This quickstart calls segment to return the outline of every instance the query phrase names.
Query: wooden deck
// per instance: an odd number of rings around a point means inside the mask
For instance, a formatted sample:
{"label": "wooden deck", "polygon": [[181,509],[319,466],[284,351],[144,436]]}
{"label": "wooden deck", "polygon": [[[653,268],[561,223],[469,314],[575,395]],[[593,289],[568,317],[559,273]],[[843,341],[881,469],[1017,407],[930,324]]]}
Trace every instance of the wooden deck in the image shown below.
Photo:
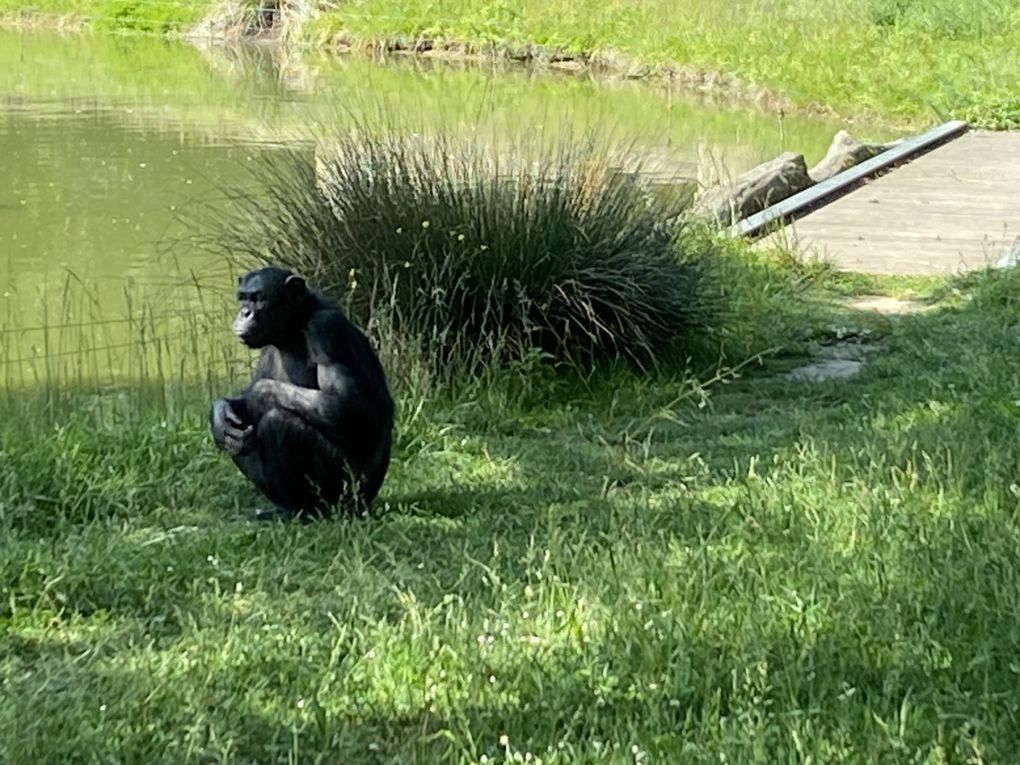
{"label": "wooden deck", "polygon": [[1020,133],[971,131],[861,186],[761,240],[766,243],[783,242],[802,252],[826,255],[847,270],[892,274],[935,274],[977,269],[997,263],[1010,250],[1020,233]]}

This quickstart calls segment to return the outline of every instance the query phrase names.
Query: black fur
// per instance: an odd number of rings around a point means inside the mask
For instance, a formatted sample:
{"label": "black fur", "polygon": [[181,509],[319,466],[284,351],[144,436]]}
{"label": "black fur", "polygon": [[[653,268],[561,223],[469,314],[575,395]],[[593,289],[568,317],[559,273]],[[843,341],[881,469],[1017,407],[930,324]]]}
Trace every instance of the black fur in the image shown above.
{"label": "black fur", "polygon": [[389,465],[394,408],[380,361],[364,334],[354,326],[335,303],[308,289],[303,280],[284,269],[269,267],[248,273],[237,281],[239,310],[233,331],[249,347],[262,349],[250,386],[236,397],[215,401],[209,419],[214,442],[232,457],[239,468],[277,507],[271,516],[291,517],[317,515],[338,504],[349,510],[365,509],[377,495]]}

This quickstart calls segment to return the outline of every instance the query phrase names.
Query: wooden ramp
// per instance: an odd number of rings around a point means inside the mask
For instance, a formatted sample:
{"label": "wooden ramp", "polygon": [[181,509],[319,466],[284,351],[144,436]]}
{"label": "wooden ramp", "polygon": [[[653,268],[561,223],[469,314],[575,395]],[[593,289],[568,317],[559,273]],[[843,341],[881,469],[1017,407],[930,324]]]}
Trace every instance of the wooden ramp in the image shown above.
{"label": "wooden ramp", "polygon": [[828,256],[846,270],[891,274],[936,274],[978,269],[995,264],[1011,251],[1020,232],[1020,133],[971,131],[857,188],[761,240],[765,243],[782,243],[796,250]]}

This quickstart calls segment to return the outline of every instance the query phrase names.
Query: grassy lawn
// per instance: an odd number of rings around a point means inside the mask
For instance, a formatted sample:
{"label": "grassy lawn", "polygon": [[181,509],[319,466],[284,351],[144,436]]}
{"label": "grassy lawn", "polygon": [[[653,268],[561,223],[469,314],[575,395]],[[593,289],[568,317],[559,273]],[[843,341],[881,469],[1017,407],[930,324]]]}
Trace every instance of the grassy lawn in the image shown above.
{"label": "grassy lawn", "polygon": [[[259,500],[208,441],[203,415],[209,393],[178,392],[170,415],[163,404],[126,406],[118,416],[90,414],[80,399],[48,406],[7,395],[0,433],[0,759],[7,762],[458,762],[629,763],[652,762],[1009,762],[1020,749],[1020,572],[1017,322],[1020,276],[1000,273],[950,283],[885,283],[806,270],[762,287],[777,294],[760,339],[800,353],[829,325],[873,328],[883,336],[859,377],[845,382],[794,383],[782,374],[797,358],[780,354],[704,391],[688,380],[618,375],[582,381],[538,375],[511,375],[500,384],[401,396],[401,431],[394,466],[372,518],[262,527],[245,519]],[[877,321],[824,305],[833,291],[910,288],[930,293],[934,307],[919,315]]]}

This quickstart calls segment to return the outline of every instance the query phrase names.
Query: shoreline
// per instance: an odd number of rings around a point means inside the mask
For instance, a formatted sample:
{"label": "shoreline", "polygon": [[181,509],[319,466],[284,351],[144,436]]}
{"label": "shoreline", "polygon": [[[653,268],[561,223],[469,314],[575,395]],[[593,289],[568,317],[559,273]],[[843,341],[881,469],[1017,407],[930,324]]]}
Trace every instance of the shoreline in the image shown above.
{"label": "shoreline", "polygon": [[481,65],[508,64],[533,68],[550,73],[590,77],[598,83],[631,82],[650,88],[666,89],[676,94],[694,96],[781,117],[787,116],[838,120],[849,126],[864,124],[874,127],[895,130],[915,129],[931,122],[900,118],[866,109],[843,111],[822,103],[799,103],[780,90],[750,83],[731,73],[674,62],[651,64],[609,50],[588,54],[568,54],[558,49],[535,46],[516,48],[512,46],[489,47],[458,41],[424,38],[412,41],[399,37],[362,40],[341,35],[323,44],[308,44],[304,48],[338,55],[401,56],[420,60]]}
{"label": "shoreline", "polygon": [[515,46],[482,45],[456,40],[422,38],[411,40],[397,36],[374,39],[355,39],[345,33],[309,47],[341,55],[397,55],[437,61],[468,62],[479,64],[508,63],[561,73],[580,75],[587,74],[597,79],[622,80],[669,87],[680,92],[717,98],[754,107],[764,111],[835,116],[836,112],[821,105],[799,105],[780,91],[748,83],[733,74],[677,63],[652,64],[612,51],[571,54],[560,49],[537,45]]}
{"label": "shoreline", "polygon": [[[868,109],[840,110],[822,103],[799,103],[778,89],[750,83],[731,73],[677,62],[651,63],[610,50],[571,54],[558,48],[534,44],[518,45],[480,44],[467,41],[423,37],[414,39],[398,36],[359,38],[344,32],[327,36],[304,35],[299,24],[288,24],[284,33],[245,34],[236,23],[228,24],[222,18],[209,16],[188,30],[162,33],[123,29],[119,34],[185,42],[200,46],[270,45],[300,51],[327,53],[336,56],[362,56],[378,58],[390,55],[451,64],[522,66],[549,73],[589,77],[601,84],[626,81],[640,84],[652,89],[666,89],[674,93],[721,101],[730,106],[737,106],[779,116],[838,119],[851,126],[863,123],[889,129],[916,128],[922,122],[881,114]],[[0,30],[54,32],[65,34],[105,33],[79,13],[0,12]],[[210,28],[216,25],[228,26],[233,32],[203,33],[202,27]]]}

